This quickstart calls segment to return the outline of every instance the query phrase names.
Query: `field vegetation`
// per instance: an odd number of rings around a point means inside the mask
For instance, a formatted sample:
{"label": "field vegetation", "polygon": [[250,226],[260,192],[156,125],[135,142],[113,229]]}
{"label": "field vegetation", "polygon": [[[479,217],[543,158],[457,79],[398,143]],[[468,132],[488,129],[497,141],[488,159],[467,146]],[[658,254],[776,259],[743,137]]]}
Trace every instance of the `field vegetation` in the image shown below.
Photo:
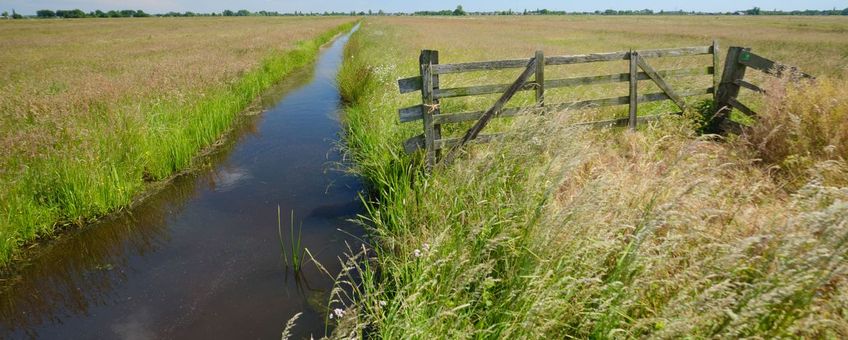
{"label": "field vegetation", "polygon": [[[783,337],[840,338],[848,336],[848,164],[848,68],[848,22],[841,18],[783,17],[752,18],[702,17],[369,18],[350,41],[339,83],[346,102],[346,140],[354,171],[368,179],[372,193],[364,221],[371,228],[372,242],[340,282],[336,336],[486,338]],[[796,66],[820,78],[813,84],[792,85],[782,80],[753,79],[766,87],[769,95],[745,95],[762,116],[739,136],[699,135],[700,112],[688,112],[640,127],[636,132],[614,129],[594,130],[570,127],[571,123],[626,114],[626,107],[565,112],[500,121],[493,128],[511,131],[503,141],[473,147],[455,164],[424,174],[420,155],[405,155],[401,141],[422,132],[421,122],[399,125],[396,109],[420,103],[420,96],[397,94],[396,79],[418,74],[417,56],[421,49],[439,49],[442,63],[528,57],[538,48],[551,55],[707,45],[715,38],[724,46],[751,46],[756,53]],[[546,78],[627,72],[622,62],[546,69]],[[628,95],[625,87],[609,86],[547,92],[549,102],[584,97]],[[512,81],[519,70],[442,78],[442,87]],[[451,112],[487,107],[494,97],[442,101],[442,108]],[[670,103],[641,107],[639,113],[672,112]],[[704,61],[656,60],[657,69]],[[700,86],[704,77],[678,80],[674,86]],[[518,96],[512,106],[530,101],[530,96]],[[690,101],[710,103],[710,95]],[[445,133],[462,133],[461,125]]]}
{"label": "field vegetation", "polygon": [[354,18],[173,18],[31,21],[0,21],[0,110],[0,266],[6,263],[22,245],[52,233],[58,225],[79,225],[130,204],[153,182],[161,181],[191,166],[195,156],[221,138],[241,112],[265,89],[293,70],[311,62],[321,45],[338,33],[351,27]]}

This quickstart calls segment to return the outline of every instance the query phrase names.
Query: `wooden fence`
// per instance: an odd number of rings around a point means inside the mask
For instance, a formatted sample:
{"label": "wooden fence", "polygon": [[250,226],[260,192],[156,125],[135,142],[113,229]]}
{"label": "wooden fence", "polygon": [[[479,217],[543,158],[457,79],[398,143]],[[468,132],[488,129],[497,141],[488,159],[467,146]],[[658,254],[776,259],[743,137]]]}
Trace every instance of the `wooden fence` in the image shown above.
{"label": "wooden fence", "polygon": [[725,60],[724,69],[715,99],[718,112],[709,123],[709,129],[715,131],[738,130],[739,126],[735,124],[729,124],[728,116],[730,111],[734,108],[753,118],[758,115],[751,109],[737,99],[742,88],[759,93],[764,94],[765,90],[760,87],[745,80],[746,70],[750,68],[775,77],[789,77],[793,82],[803,79],[814,80],[815,78],[801,71],[795,67],[782,64],[752,53],[748,47],[729,47]]}
{"label": "wooden fence", "polygon": [[[635,130],[637,123],[657,119],[662,115],[637,116],[638,103],[671,100],[683,112],[686,108],[685,97],[713,94],[715,101],[727,107],[735,107],[744,112],[752,112],[736,100],[740,87],[759,89],[743,79],[746,66],[774,74],[778,74],[788,69],[752,53],[746,49],[731,46],[727,59],[739,61],[725,66],[724,75],[719,79],[718,45],[714,41],[712,45],[669,49],[638,50],[580,55],[546,56],[538,50],[532,58],[448,64],[440,64],[438,51],[424,50],[419,56],[420,75],[398,80],[400,93],[420,92],[422,104],[399,109],[400,122],[423,121],[423,133],[405,141],[404,146],[407,153],[424,148],[427,167],[433,167],[440,158],[449,163],[455,156],[459,148],[470,141],[485,142],[497,138],[499,134],[479,134],[492,118],[509,117],[528,112],[557,111],[618,105],[629,105],[629,114],[625,118],[583,123],[595,126],[626,126]],[[629,95],[561,103],[550,103],[545,101],[545,89],[616,83],[629,82]],[[439,76],[445,74],[521,68],[525,69],[512,84],[496,84],[449,88],[441,88]],[[625,73],[597,75],[558,79],[545,79],[545,68],[551,66],[613,61],[629,60],[629,70]],[[441,111],[440,100],[446,98],[498,94],[502,94],[491,108],[485,111],[450,113]],[[711,64],[693,68],[657,70],[648,62],[649,58],[694,56],[698,55],[712,55]],[[676,91],[665,79],[673,77],[712,75],[712,87]],[[443,138],[441,131],[442,124],[477,121],[461,138]],[[536,103],[533,107],[504,108],[507,102],[519,91],[534,91]],[[639,80],[651,80],[663,91],[638,95],[638,84]],[[441,150],[448,150],[447,154],[442,157]]]}

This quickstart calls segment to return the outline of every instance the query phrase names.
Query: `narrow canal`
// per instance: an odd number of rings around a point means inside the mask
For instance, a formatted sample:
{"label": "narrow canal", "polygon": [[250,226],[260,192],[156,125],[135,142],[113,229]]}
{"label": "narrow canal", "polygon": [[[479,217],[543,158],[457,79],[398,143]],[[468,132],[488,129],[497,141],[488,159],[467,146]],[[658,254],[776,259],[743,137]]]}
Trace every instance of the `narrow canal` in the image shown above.
{"label": "narrow canal", "polygon": [[205,159],[209,164],[201,170],[178,178],[138,206],[114,218],[65,235],[36,251],[12,276],[0,277],[0,339],[29,337],[75,339],[102,338],[144,339],[151,338],[211,338],[278,339],[287,320],[297,312],[304,312],[295,329],[295,338],[324,335],[325,307],[333,281],[308,262],[297,277],[284,267],[278,235],[277,206],[281,209],[284,235],[287,239],[291,212],[297,225],[302,224],[302,243],[333,275],[340,270],[338,257],[343,256],[346,242],[356,247],[356,235],[363,235],[361,227],[346,221],[362,211],[357,194],[362,188],[361,180],[331,169],[341,160],[337,148],[340,130],[340,99],[335,80],[350,33],[338,38],[321,52],[316,63],[289,76],[262,98],[263,113],[247,118],[217,151]]}

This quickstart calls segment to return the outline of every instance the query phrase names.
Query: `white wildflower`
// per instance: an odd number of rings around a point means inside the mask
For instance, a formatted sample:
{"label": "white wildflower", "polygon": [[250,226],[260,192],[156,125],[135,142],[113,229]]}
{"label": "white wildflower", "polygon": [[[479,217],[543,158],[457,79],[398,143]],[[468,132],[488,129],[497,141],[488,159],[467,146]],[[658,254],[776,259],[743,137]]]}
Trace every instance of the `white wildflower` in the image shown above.
{"label": "white wildflower", "polygon": [[335,308],[331,314],[329,316],[330,319],[333,319],[334,315],[337,318],[341,318],[344,316],[345,312],[345,310],[340,308]]}
{"label": "white wildflower", "polygon": [[416,248],[413,252],[414,257],[421,257],[422,253],[421,250],[417,249]]}

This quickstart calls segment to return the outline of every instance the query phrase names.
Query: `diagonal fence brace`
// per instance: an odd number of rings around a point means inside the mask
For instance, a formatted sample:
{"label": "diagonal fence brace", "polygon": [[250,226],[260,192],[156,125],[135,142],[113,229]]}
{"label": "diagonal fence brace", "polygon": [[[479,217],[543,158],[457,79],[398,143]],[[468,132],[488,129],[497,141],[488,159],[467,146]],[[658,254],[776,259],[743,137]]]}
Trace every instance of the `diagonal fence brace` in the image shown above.
{"label": "diagonal fence brace", "polygon": [[[534,57],[530,61],[525,69],[521,74],[495,103],[491,108],[487,110],[479,120],[465,134],[459,143],[449,151],[443,160],[445,164],[450,164],[458,154],[460,149],[469,141],[475,139],[492,118],[502,110],[504,106],[525,84],[531,75],[535,74],[537,65],[540,61]],[[540,62],[544,63],[544,59]]]}

